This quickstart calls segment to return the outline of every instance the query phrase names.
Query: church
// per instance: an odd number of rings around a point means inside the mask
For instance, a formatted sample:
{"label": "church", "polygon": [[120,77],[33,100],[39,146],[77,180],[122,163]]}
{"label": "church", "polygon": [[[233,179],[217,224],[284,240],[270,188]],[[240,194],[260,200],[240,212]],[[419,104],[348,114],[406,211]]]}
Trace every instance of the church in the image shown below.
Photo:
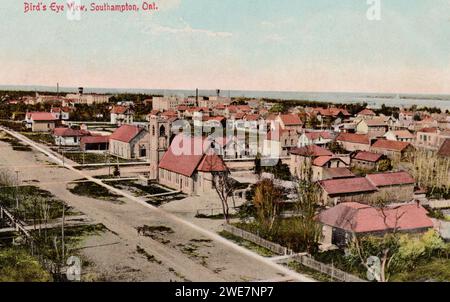
{"label": "church", "polygon": [[180,133],[171,137],[170,133],[171,125],[171,120],[155,115],[150,117],[150,122],[149,129],[151,138],[150,149],[150,179],[157,182],[162,185],[182,192],[189,195],[202,194],[215,191],[213,184],[213,177],[214,172],[227,172],[228,170],[222,158],[213,143],[205,137],[196,137]]}

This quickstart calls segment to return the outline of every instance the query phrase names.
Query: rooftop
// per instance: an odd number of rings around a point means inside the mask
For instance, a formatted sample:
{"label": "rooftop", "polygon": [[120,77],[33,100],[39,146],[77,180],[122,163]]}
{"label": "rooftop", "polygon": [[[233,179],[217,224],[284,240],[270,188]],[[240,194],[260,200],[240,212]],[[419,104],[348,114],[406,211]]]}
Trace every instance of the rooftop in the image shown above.
{"label": "rooftop", "polygon": [[318,220],[323,224],[331,226],[351,232],[362,233],[398,230],[403,231],[429,228],[433,228],[433,222],[427,215],[428,212],[421,206],[417,204],[407,204],[396,207],[389,207],[382,209],[375,208],[368,205],[352,202],[342,203],[322,212],[318,216]]}

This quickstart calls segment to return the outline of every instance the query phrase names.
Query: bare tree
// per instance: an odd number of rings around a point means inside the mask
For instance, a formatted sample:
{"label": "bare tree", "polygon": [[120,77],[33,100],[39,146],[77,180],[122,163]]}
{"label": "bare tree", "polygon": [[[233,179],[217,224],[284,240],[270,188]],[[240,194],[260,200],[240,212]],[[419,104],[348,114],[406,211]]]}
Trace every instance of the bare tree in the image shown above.
{"label": "bare tree", "polygon": [[233,202],[233,206],[235,207],[233,195],[236,181],[230,177],[230,172],[219,155],[213,154],[205,155],[205,164],[208,170],[211,174],[211,179],[212,185],[216,192],[221,202],[224,218],[228,224],[230,219],[229,210],[230,206],[229,205],[230,197]]}
{"label": "bare tree", "polygon": [[257,210],[259,222],[267,232],[271,232],[274,226],[275,222],[278,217],[280,210],[280,204],[282,197],[282,189],[274,184],[273,180],[268,179],[264,179],[256,185],[255,195],[253,199],[253,202]]}

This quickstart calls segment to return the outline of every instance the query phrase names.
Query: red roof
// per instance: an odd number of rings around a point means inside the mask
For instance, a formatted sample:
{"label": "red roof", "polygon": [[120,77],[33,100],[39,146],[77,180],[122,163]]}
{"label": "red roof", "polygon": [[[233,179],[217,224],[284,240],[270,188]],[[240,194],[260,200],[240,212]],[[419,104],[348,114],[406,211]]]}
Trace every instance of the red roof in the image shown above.
{"label": "red roof", "polygon": [[418,132],[429,133],[436,133],[438,132],[438,128],[434,127],[430,128],[424,128],[418,131]]}
{"label": "red roof", "polygon": [[396,151],[400,152],[404,150],[411,145],[411,144],[407,142],[395,141],[388,140],[382,139],[378,139],[372,146],[373,148],[384,149],[392,151]]}
{"label": "red roof", "polygon": [[303,147],[300,148],[296,148],[290,151],[291,154],[303,156],[318,157],[322,157],[324,156],[329,157],[334,156],[332,152],[324,148],[320,147],[316,145],[311,145]]}
{"label": "red roof", "polygon": [[402,172],[396,172],[382,173],[372,174],[366,175],[366,177],[371,183],[377,187],[389,186],[396,185],[415,184],[415,180],[411,175],[406,172],[400,171]]}
{"label": "red roof", "polygon": [[128,107],[122,106],[113,106],[112,111],[111,109],[111,113],[116,114],[123,114],[127,111]]}
{"label": "red roof", "polygon": [[46,112],[32,112],[27,114],[27,117],[31,118],[34,121],[56,121],[57,119],[53,114]]}
{"label": "red roof", "polygon": [[203,158],[198,167],[197,170],[203,172],[222,172],[227,171],[227,168],[224,162],[221,157],[215,154],[211,154],[213,155],[204,155]]}
{"label": "red roof", "polygon": [[450,139],[446,139],[440,148],[438,152],[438,155],[446,157],[450,157]]}
{"label": "red roof", "polygon": [[68,128],[56,128],[53,130],[53,134],[54,136],[69,137],[74,137],[89,136],[90,134],[90,132],[85,130],[79,130]]}
{"label": "red roof", "polygon": [[357,114],[359,115],[372,116],[376,116],[375,112],[369,109],[366,109],[362,110],[362,111]]}
{"label": "red roof", "polygon": [[335,139],[338,141],[348,142],[353,143],[370,145],[370,140],[368,135],[362,134],[344,133],[340,133],[338,137]]}
{"label": "red roof", "polygon": [[368,205],[352,202],[345,202],[337,205],[327,210],[323,211],[318,215],[318,219],[322,224],[331,226],[351,232],[360,233],[387,231],[395,230],[404,231],[411,230],[433,228],[433,221],[427,215],[428,211],[418,204],[407,204],[396,207],[389,207],[382,209],[375,208]]}
{"label": "red roof", "polygon": [[351,115],[347,110],[338,108],[329,108],[325,109],[321,108],[316,108],[312,111],[323,116],[327,116],[336,117],[340,114],[341,114],[345,116],[351,116]]}
{"label": "red roof", "polygon": [[260,115],[258,114],[248,114],[245,116],[245,120],[248,121],[256,121],[260,119]]}
{"label": "red roof", "polygon": [[355,176],[348,168],[342,167],[338,167],[340,168],[327,168],[325,171],[325,172],[329,177],[333,179],[342,178],[348,178],[355,177]]}
{"label": "red roof", "polygon": [[168,150],[164,155],[159,164],[159,168],[160,168],[186,176],[191,177],[196,170],[207,172],[216,171],[222,171],[226,168],[225,164],[221,158],[215,154],[205,155],[204,148],[205,140],[200,137],[189,137],[179,133],[174,139]]}
{"label": "red roof", "polygon": [[381,157],[384,155],[375,153],[363,151],[358,151],[353,157],[353,159],[370,162],[376,162],[381,159]]}
{"label": "red roof", "polygon": [[81,138],[80,142],[83,144],[103,143],[108,143],[110,138],[110,136],[103,136],[97,135],[99,136],[85,136]]}
{"label": "red roof", "polygon": [[144,129],[137,126],[129,125],[123,125],[117,129],[116,130],[110,137],[111,140],[115,140],[128,143],[144,130]]}
{"label": "red roof", "polygon": [[303,123],[298,115],[294,114],[283,114],[279,116],[285,126],[292,126],[303,125]]}
{"label": "red roof", "polygon": [[341,194],[370,192],[377,191],[377,188],[364,177],[359,177],[355,178],[341,179],[337,179],[323,180],[319,181],[320,186],[330,195]]}

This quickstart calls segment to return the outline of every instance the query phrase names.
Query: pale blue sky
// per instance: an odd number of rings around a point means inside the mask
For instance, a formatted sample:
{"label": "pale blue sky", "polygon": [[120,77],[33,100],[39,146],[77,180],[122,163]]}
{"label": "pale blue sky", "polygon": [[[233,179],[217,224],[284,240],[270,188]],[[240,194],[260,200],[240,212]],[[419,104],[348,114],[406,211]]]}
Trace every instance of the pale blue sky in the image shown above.
{"label": "pale blue sky", "polygon": [[[23,14],[23,2],[15,0],[2,0],[0,15],[2,22],[0,29],[0,84],[54,85],[57,81],[64,86],[133,88],[228,89],[269,90],[450,93],[450,0],[381,0],[381,21],[370,21],[365,17],[368,6],[365,0],[276,0],[161,0],[157,2],[161,8],[157,13],[83,13],[80,21],[68,21],[65,14],[42,13]],[[131,3],[141,4],[142,0],[127,0]],[[80,0],[88,5],[95,0]],[[121,0],[110,0],[109,3],[117,3]],[[97,0],[101,4],[109,0]]]}

